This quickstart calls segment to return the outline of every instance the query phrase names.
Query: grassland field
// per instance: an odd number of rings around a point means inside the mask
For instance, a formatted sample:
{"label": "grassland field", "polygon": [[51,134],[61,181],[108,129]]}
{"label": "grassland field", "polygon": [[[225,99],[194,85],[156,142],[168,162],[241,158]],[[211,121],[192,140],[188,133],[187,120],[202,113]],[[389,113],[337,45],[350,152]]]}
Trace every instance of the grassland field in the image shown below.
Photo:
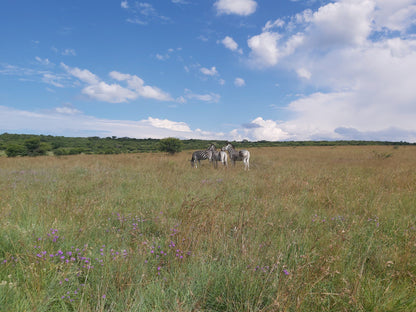
{"label": "grassland field", "polygon": [[206,160],[197,170],[190,166],[191,151],[187,151],[171,156],[160,153],[0,158],[0,311],[416,311],[416,146],[338,146],[334,147],[280,147],[251,149],[250,171],[245,172],[241,161],[234,167],[214,169]]}

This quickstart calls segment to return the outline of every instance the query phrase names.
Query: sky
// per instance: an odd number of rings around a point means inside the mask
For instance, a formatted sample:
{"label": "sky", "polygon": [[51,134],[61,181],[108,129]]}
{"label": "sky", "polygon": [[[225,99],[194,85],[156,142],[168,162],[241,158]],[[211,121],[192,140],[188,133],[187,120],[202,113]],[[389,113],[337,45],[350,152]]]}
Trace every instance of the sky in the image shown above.
{"label": "sky", "polygon": [[102,137],[158,138],[175,137],[182,139],[273,141],[319,140],[371,140],[416,142],[416,0],[114,0],[64,0],[56,1],[8,0],[0,3],[0,132],[79,137],[97,136]]}

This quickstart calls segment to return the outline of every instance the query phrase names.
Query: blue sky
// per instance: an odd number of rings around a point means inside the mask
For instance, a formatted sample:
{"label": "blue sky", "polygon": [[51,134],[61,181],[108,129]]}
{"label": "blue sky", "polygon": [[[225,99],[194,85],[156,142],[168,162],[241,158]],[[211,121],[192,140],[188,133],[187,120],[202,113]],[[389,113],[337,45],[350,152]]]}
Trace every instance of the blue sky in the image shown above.
{"label": "blue sky", "polygon": [[185,0],[43,1],[39,2],[24,0],[2,2],[0,16],[0,132],[72,136],[109,136],[143,138],[162,138],[167,137],[236,140],[382,140],[416,142],[416,0],[278,0]]}

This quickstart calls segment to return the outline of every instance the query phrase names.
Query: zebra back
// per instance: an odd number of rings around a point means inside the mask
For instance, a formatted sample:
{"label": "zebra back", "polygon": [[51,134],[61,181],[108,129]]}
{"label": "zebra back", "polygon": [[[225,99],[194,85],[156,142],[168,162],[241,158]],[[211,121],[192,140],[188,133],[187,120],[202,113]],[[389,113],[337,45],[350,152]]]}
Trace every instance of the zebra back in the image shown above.
{"label": "zebra back", "polygon": [[211,160],[212,158],[212,151],[208,150],[202,150],[198,151],[195,151],[192,155],[192,160],[203,160],[207,159]]}

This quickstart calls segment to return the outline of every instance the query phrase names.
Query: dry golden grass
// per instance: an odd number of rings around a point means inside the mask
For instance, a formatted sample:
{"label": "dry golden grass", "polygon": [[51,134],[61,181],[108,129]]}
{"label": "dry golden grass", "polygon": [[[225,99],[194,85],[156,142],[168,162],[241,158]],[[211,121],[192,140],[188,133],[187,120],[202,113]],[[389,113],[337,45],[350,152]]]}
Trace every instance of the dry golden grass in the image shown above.
{"label": "dry golden grass", "polygon": [[214,169],[206,160],[199,169],[191,168],[189,151],[172,156],[161,154],[88,155],[28,158],[0,158],[0,234],[2,238],[0,245],[0,306],[6,310],[40,311],[229,311],[415,311],[416,264],[414,257],[416,250],[416,168],[416,147],[367,146],[363,147],[333,147],[288,147],[251,149],[250,172],[245,172],[241,162],[234,167]]}

